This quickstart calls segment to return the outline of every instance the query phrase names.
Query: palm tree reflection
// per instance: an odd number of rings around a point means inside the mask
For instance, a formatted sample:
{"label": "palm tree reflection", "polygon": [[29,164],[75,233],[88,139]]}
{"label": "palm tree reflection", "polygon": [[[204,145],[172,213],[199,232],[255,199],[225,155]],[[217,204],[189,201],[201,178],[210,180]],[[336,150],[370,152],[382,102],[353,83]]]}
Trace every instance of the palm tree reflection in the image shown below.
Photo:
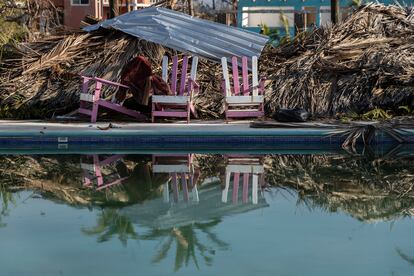
{"label": "palm tree reflection", "polygon": [[[257,171],[255,166],[262,166],[258,162],[244,166],[240,162],[234,165],[235,169],[241,169],[242,177],[239,182],[235,177],[225,179],[223,173],[227,175],[224,170],[214,173],[214,177],[202,176],[203,172],[191,163],[193,159],[191,155],[158,155],[152,157],[152,163],[136,158],[136,163],[127,157],[125,162],[117,162],[116,170],[120,177],[128,177],[121,185],[127,191],[131,198],[128,202],[140,202],[136,204],[130,204],[118,209],[105,209],[99,214],[96,226],[89,228],[82,228],[82,232],[88,235],[98,235],[98,242],[104,242],[116,237],[126,246],[128,239],[141,240],[152,240],[160,242],[152,259],[152,263],[158,263],[171,258],[175,258],[174,271],[178,271],[183,267],[193,264],[199,269],[202,263],[208,266],[212,265],[216,251],[229,249],[229,244],[219,238],[213,230],[221,221],[222,217],[246,212],[268,206],[263,196],[259,191],[259,174],[263,170]],[[233,195],[233,199],[241,197],[243,200],[222,201],[224,188],[226,193],[230,191]],[[137,224],[150,230],[145,233],[137,234],[134,228]],[[235,188],[242,184],[242,194]],[[231,182],[235,185],[224,185],[223,180],[227,183]]]}
{"label": "palm tree reflection", "polygon": [[11,192],[6,190],[3,185],[0,184],[0,197],[2,204],[0,214],[0,227],[4,227],[7,225],[1,220],[10,213],[9,212],[10,203],[15,204],[15,201],[12,193]]}
{"label": "palm tree reflection", "polygon": [[[212,232],[212,228],[222,221],[219,219],[215,219],[208,222],[196,223],[179,227],[175,227],[168,229],[153,229],[148,233],[141,236],[142,240],[153,240],[162,239],[159,249],[156,254],[152,259],[153,263],[158,263],[166,259],[174,241],[176,250],[175,255],[175,260],[174,271],[178,271],[183,265],[188,266],[191,259],[199,270],[199,263],[198,256],[201,256],[205,264],[209,266],[212,265],[213,260],[216,250],[226,250],[229,248],[229,244],[218,238],[216,234]],[[203,233],[208,242],[208,244],[202,242],[199,235]]]}
{"label": "palm tree reflection", "polygon": [[122,244],[126,247],[128,239],[137,239],[138,237],[133,224],[131,222],[128,217],[120,215],[116,209],[104,209],[98,216],[96,226],[89,228],[83,227],[81,230],[84,234],[93,236],[98,235],[97,242],[104,242],[108,241],[113,238],[114,235],[117,235]]}

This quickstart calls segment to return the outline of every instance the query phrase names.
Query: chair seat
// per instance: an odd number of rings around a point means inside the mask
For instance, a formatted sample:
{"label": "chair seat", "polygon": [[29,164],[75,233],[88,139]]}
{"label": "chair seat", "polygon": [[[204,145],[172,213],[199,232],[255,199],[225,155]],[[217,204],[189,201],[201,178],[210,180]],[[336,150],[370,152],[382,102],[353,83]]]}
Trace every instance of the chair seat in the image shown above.
{"label": "chair seat", "polygon": [[229,104],[241,104],[239,105],[246,104],[262,104],[264,99],[265,98],[261,95],[257,95],[259,96],[229,96],[225,98],[226,102]]}
{"label": "chair seat", "polygon": [[174,104],[186,104],[190,101],[190,97],[188,96],[176,96],[158,95],[153,95],[152,98],[152,102],[155,103]]}
{"label": "chair seat", "polygon": [[93,102],[95,102],[96,101],[94,96],[93,94],[85,93],[80,93],[80,101]]}
{"label": "chair seat", "polygon": [[153,165],[153,173],[189,173],[190,171],[189,166],[186,164],[182,164],[180,165]]}
{"label": "chair seat", "polygon": [[256,174],[260,173],[264,173],[264,170],[263,165],[227,165],[226,168],[226,172],[248,173],[252,173]]}

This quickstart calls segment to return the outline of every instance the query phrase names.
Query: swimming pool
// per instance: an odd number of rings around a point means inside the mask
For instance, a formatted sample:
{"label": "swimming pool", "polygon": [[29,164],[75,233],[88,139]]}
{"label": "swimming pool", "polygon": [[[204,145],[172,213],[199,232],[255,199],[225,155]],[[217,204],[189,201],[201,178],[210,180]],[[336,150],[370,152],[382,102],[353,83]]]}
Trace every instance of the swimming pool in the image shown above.
{"label": "swimming pool", "polygon": [[0,156],[1,198],[3,203],[0,215],[0,253],[1,275],[134,275],[138,273],[146,275],[225,275],[233,273],[239,275],[411,275],[413,268],[414,245],[412,241],[414,202],[410,189],[414,179],[413,151],[398,147],[371,151],[366,148],[364,154],[336,150],[268,152],[223,150],[176,151],[95,152],[59,154],[9,153]]}

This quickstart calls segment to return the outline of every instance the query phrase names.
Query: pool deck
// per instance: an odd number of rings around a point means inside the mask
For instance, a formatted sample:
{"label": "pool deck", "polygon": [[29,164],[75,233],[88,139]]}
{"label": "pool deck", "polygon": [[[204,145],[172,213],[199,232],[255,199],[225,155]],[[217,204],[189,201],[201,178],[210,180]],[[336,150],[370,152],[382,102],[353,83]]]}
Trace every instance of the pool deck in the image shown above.
{"label": "pool deck", "polygon": [[[109,127],[109,122],[104,122],[93,124],[86,122],[58,122],[32,121],[0,121],[0,147],[5,148],[18,145],[50,144],[64,148],[70,145],[89,147],[101,147],[126,148],[170,148],[193,147],[201,148],[205,147],[228,148],[247,148],[308,147],[312,145],[322,145],[336,147],[342,143],[344,137],[332,136],[332,132],[338,130],[333,127],[279,128],[251,128],[248,121],[235,121],[227,124],[221,121],[207,122],[196,122],[188,124],[182,123],[137,123],[115,122]],[[376,144],[388,144],[393,142],[391,138],[383,133],[378,133],[374,139]],[[405,134],[410,142],[414,140],[414,129],[408,129]]]}

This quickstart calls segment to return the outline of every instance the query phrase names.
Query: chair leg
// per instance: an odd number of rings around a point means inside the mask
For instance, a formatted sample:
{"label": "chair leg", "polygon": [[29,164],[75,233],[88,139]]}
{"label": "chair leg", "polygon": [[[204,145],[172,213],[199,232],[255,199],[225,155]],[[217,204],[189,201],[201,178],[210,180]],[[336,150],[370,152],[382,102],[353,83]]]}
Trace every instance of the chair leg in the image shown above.
{"label": "chair leg", "polygon": [[191,115],[190,110],[191,112],[190,108],[191,110],[190,103],[188,103],[187,106],[187,125],[189,123],[190,119],[190,113]]}
{"label": "chair leg", "polygon": [[153,124],[155,120],[154,115],[155,107],[155,103],[152,103],[152,108],[151,117],[151,121]]}
{"label": "chair leg", "polygon": [[225,123],[228,124],[228,105],[229,104],[225,103]]}
{"label": "chair leg", "polygon": [[96,123],[98,114],[99,104],[95,103],[93,103],[92,110],[91,119],[91,123]]}

